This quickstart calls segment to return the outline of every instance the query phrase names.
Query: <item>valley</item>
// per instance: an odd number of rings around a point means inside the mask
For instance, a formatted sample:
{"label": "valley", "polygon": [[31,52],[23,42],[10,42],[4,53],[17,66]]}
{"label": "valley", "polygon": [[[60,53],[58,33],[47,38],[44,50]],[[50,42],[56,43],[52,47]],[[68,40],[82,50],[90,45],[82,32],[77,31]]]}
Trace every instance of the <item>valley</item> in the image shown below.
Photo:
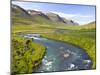
{"label": "valley", "polygon": [[[91,22],[84,25],[80,25],[72,20],[70,20],[63,18],[60,16],[54,13],[52,13],[44,14],[44,13],[40,11],[30,10],[26,10],[17,5],[13,5],[11,6],[12,10],[11,9],[12,18],[11,16],[12,22],[12,51],[11,49],[12,55],[12,73],[25,73],[44,72],[58,71],[75,70],[80,70],[95,69],[96,67],[96,21]],[[50,69],[47,68],[51,67],[47,65],[43,65],[47,67],[43,67],[42,65],[42,68],[40,67],[46,56],[47,56],[46,60],[49,60],[51,61],[49,63],[53,63],[52,60],[50,60],[51,58],[56,58],[55,54],[59,56],[61,54],[59,50],[64,50],[62,49],[60,49],[63,45],[65,50],[61,53],[66,52],[69,49],[72,53],[75,52],[76,54],[76,58],[73,57],[74,55],[73,53],[72,57],[69,59],[71,60],[65,59],[63,58],[68,56],[70,56],[66,54],[60,57],[62,58],[58,60],[54,60],[57,62],[54,62],[54,63],[56,66]],[[78,60],[81,62],[76,62],[76,64],[79,63],[80,65],[70,68],[69,68],[67,64],[72,63],[72,60],[75,59],[74,64],[77,59]],[[36,37],[37,39],[35,39],[33,35],[32,35],[31,39],[28,35],[28,37],[21,36],[19,35],[23,35],[24,34],[39,34],[40,36],[40,37]],[[91,60],[91,64],[89,64],[90,66],[86,63],[85,64],[81,64],[83,60],[84,59],[89,60],[89,63]],[[59,69],[57,69],[59,65],[62,66],[61,70]],[[67,65],[67,69],[63,66],[66,65]],[[64,62],[65,63],[61,63],[62,59]],[[48,40],[43,40],[42,38],[46,39]],[[38,40],[38,38],[40,38],[40,40]],[[81,54],[81,57],[77,57],[80,56]],[[54,44],[54,46],[51,45]],[[81,67],[79,66],[82,65]],[[50,57],[50,59],[48,58]],[[86,66],[87,64],[87,68]]]}

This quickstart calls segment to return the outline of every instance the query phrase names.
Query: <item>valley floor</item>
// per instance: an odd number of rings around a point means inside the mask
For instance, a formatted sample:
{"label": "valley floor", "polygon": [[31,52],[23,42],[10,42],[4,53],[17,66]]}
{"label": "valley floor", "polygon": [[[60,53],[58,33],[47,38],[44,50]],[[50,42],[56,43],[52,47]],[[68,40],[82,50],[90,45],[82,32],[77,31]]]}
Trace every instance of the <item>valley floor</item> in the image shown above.
{"label": "valley floor", "polygon": [[[19,33],[26,33],[24,34],[28,33],[39,34],[43,37],[50,39],[51,39],[59,41],[64,41],[62,42],[70,43],[84,49],[89,56],[93,63],[92,69],[95,69],[96,67],[96,35],[95,31],[96,33],[95,29],[77,29],[80,28],[76,26],[75,29],[71,27],[66,28],[68,27],[66,25],[65,29],[62,25],[62,28],[58,27],[59,28],[52,27],[38,26],[40,27],[36,26],[31,26],[33,25],[27,26],[22,26],[24,25],[20,26],[17,25],[13,26],[12,27],[12,35],[15,34],[15,35]],[[15,53],[17,49],[16,47],[19,47],[18,51],[19,50],[23,50],[25,46],[25,44],[20,44],[21,42],[18,42],[18,41],[22,41],[22,42],[24,41],[27,39],[21,40],[23,39],[19,39],[16,37],[17,36],[12,36],[12,38],[14,37],[15,39],[17,38],[17,41],[15,40],[13,44],[13,40],[12,41],[13,45],[12,43],[12,52],[13,56],[12,61],[13,59],[12,68],[12,72],[23,73],[31,73],[33,68],[35,65],[36,64],[32,65],[32,62],[33,61],[35,62],[33,63],[41,62],[41,60],[42,60],[45,53],[45,48],[46,50],[45,46],[44,46],[40,44],[38,44],[33,41],[34,44],[30,46],[29,44],[29,46],[30,50],[25,52],[24,55],[20,61],[19,57],[19,51],[18,54]],[[24,68],[22,71],[20,70],[22,67],[26,67],[26,68],[28,67],[23,65],[25,65],[25,61],[24,63],[22,60],[24,56],[26,59],[30,59],[28,58],[32,57],[32,60],[26,60],[29,61],[29,66],[28,66],[30,70],[28,70]],[[32,48],[36,50],[36,54],[35,55],[33,54],[32,56]],[[20,64],[17,64],[17,61],[15,64],[15,60],[16,61],[19,60]],[[20,46],[22,45],[22,47]]]}

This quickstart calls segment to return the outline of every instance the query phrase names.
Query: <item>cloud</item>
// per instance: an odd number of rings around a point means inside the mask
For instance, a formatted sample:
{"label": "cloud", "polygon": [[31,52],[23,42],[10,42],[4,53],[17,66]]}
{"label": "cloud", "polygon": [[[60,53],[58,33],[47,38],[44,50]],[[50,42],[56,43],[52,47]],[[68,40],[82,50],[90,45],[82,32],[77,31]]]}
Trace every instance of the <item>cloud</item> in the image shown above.
{"label": "cloud", "polygon": [[76,14],[68,14],[60,12],[50,11],[57,14],[63,17],[70,18],[76,17],[85,18],[89,18],[94,17],[90,15],[86,15]]}
{"label": "cloud", "polygon": [[50,12],[55,13],[61,16],[61,17],[65,17],[64,18],[73,20],[81,24],[83,24],[91,22],[95,20],[95,17],[91,15],[87,15],[75,14],[69,14],[60,12],[52,11]]}
{"label": "cloud", "polygon": [[16,1],[12,1],[12,4],[18,5],[24,8],[25,9],[34,9],[42,7],[39,5],[37,5],[31,2],[22,2]]}

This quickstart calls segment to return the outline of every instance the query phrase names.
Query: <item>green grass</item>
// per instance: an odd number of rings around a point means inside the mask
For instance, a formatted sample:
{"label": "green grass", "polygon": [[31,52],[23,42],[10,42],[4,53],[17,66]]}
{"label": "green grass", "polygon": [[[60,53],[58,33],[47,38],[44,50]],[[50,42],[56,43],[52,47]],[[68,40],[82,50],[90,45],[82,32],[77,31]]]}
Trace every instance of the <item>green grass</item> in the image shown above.
{"label": "green grass", "polygon": [[36,67],[37,66],[41,63],[41,59],[42,60],[44,56],[46,51],[45,52],[46,48],[46,47],[33,41],[32,40],[32,39],[20,37],[14,34],[12,38],[12,53],[11,51],[12,57],[12,62],[11,66],[12,74],[19,74],[23,73],[21,74],[26,73],[32,73],[33,71]]}
{"label": "green grass", "polygon": [[66,33],[62,34],[64,33],[60,34],[58,33],[46,34],[42,34],[42,36],[47,38],[50,39],[62,41],[68,43],[70,43],[79,47],[83,48],[89,56],[93,63],[93,64],[92,68],[95,69],[96,67],[96,54],[95,56],[96,52],[96,43],[95,36],[95,32],[92,32],[88,31],[90,32],[86,31],[77,31],[79,32],[75,31],[77,32],[73,31],[75,32],[71,32],[64,34]]}

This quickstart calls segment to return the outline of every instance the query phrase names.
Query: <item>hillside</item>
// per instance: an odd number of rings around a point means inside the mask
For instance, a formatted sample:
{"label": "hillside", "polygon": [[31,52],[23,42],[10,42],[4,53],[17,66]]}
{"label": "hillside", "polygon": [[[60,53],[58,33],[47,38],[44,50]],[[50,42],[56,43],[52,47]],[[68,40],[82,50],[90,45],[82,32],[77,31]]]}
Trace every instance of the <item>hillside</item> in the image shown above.
{"label": "hillside", "polygon": [[96,29],[96,21],[92,21],[94,22],[91,22],[87,24],[81,26],[82,29]]}
{"label": "hillside", "polygon": [[[24,22],[21,22],[25,24],[25,22],[26,20],[29,21],[30,23],[30,21],[34,23],[45,24],[49,24],[56,25],[60,24],[58,25],[78,25],[78,23],[77,23],[72,20],[68,20],[59,16],[58,14],[52,13],[44,13],[40,11],[35,11],[34,9],[32,10],[26,10],[20,7],[21,6],[14,5],[12,4],[11,8],[12,6],[12,17],[15,22],[16,19],[20,19],[18,20],[22,19],[25,20]],[[18,24],[20,23],[19,21]]]}

